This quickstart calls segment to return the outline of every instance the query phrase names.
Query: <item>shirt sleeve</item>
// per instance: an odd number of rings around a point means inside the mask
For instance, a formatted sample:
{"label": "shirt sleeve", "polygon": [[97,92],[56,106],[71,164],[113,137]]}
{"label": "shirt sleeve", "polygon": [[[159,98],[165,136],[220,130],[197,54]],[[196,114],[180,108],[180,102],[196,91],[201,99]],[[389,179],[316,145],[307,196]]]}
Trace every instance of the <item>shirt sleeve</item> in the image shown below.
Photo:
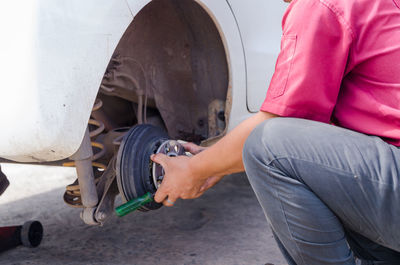
{"label": "shirt sleeve", "polygon": [[351,28],[342,20],[339,10],[318,0],[295,1],[288,8],[283,19],[283,35],[281,43],[281,51],[277,60],[274,74],[267,92],[267,96],[260,110],[270,112],[281,116],[302,118],[325,122],[329,122],[340,90],[342,80],[346,70],[350,47],[353,38]]}

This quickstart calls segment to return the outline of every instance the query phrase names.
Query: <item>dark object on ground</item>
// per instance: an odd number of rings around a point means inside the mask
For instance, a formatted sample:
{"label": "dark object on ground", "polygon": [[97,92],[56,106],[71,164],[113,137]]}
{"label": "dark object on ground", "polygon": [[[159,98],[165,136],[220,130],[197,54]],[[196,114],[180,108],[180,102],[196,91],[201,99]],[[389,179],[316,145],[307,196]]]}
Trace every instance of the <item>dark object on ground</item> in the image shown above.
{"label": "dark object on ground", "polygon": [[39,221],[29,221],[24,224],[20,226],[0,227],[0,252],[2,252],[16,247],[20,245],[23,245],[27,247],[34,248],[40,245],[43,237],[43,227]]}

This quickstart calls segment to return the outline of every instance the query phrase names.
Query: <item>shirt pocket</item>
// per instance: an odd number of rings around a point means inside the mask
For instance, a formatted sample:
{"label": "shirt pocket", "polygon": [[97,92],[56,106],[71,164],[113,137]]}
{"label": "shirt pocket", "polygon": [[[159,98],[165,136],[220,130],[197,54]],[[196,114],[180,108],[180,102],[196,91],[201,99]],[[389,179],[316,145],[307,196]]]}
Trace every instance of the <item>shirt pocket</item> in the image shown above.
{"label": "shirt pocket", "polygon": [[281,50],[276,63],[275,72],[272,78],[271,83],[269,87],[269,91],[270,95],[274,98],[281,96],[285,93],[290,73],[292,66],[296,48],[297,40],[297,35],[283,35],[281,43]]}

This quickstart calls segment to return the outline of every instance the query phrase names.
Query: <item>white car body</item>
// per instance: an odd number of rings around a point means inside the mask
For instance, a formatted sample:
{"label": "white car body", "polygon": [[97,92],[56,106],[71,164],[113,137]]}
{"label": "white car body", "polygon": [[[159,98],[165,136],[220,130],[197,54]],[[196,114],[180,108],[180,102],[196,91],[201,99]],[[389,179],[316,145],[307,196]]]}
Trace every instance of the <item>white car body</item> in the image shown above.
{"label": "white car body", "polygon": [[[2,84],[0,102],[0,157],[21,162],[37,162],[61,160],[74,154],[81,144],[92,108],[104,74],[111,57],[123,34],[138,12],[152,1],[144,0],[71,0],[67,1],[57,0],[6,1],[0,11],[0,27],[3,34],[0,49]],[[232,90],[232,102],[228,130],[234,127],[252,113],[257,111],[263,100],[273,73],[281,36],[281,18],[287,5],[283,1],[249,0],[195,0],[204,8],[216,25],[225,47],[229,69],[229,84]]]}

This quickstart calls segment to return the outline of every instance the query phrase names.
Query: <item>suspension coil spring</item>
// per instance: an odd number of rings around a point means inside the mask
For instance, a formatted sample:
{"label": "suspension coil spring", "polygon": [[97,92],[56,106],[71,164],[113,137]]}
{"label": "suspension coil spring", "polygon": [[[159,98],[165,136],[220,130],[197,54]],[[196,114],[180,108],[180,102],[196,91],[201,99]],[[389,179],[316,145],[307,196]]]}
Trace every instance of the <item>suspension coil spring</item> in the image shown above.
{"label": "suspension coil spring", "polygon": [[[104,164],[97,162],[100,159],[105,155],[106,151],[104,144],[94,141],[98,136],[103,133],[105,129],[105,125],[101,121],[91,118],[88,123],[89,124],[91,143],[92,149],[93,147],[92,165],[95,170],[95,183],[97,183],[101,174],[97,173],[106,170],[107,166]],[[64,200],[67,205],[74,207],[82,207],[81,195],[79,185],[78,178],[75,182],[67,186],[64,195]],[[103,103],[100,99],[96,99],[96,101],[92,109],[92,113],[102,108]],[[75,167],[75,161],[63,163],[63,167]]]}

